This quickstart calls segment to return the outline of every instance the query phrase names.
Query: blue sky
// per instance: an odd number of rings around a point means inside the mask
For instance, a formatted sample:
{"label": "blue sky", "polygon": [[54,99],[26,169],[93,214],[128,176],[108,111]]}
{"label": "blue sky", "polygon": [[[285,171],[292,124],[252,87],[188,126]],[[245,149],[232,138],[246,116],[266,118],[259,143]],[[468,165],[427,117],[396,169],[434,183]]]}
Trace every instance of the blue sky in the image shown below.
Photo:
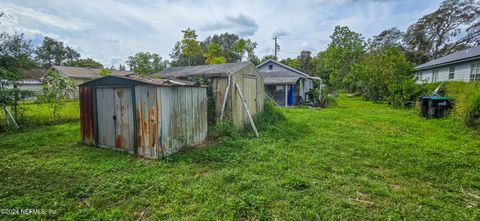
{"label": "blue sky", "polygon": [[174,45],[182,36],[181,30],[190,27],[198,31],[200,41],[210,35],[227,32],[234,33],[258,42],[256,53],[261,56],[273,53],[273,42],[272,37],[276,34],[280,36],[279,43],[281,47],[280,58],[295,57],[302,49],[310,50],[315,54],[326,47],[329,41],[329,36],[336,25],[345,25],[368,38],[390,27],[399,27],[402,31],[423,15],[434,11],[440,4],[441,0],[331,0],[261,1],[245,0],[241,1],[215,0],[196,1],[192,0],[163,0],[159,1],[137,0],[71,0],[67,1],[13,0],[1,0],[0,9],[6,15],[0,19],[0,29],[10,32],[22,31],[35,43],[39,43],[45,35],[58,39],[78,50],[85,57],[92,57],[107,66],[120,64],[129,56],[141,51],[147,51],[160,54],[163,58],[167,58]]}

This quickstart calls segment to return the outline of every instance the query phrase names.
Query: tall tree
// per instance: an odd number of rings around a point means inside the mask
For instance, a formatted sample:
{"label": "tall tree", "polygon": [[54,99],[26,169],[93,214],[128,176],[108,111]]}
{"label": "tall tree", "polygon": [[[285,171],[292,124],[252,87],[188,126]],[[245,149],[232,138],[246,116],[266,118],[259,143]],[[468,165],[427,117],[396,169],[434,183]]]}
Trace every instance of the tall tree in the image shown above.
{"label": "tall tree", "polygon": [[136,73],[141,75],[144,76],[160,72],[160,71],[164,70],[167,65],[167,62],[162,59],[158,54],[146,52],[140,52],[132,56],[131,56],[127,59],[126,64],[130,66],[130,69]]}
{"label": "tall tree", "polygon": [[182,30],[183,36],[182,40],[177,42],[174,47],[170,55],[171,60],[170,65],[173,66],[186,66],[204,64],[204,60],[203,56],[204,52],[201,48],[200,43],[197,39],[198,36],[194,30],[190,28],[185,29],[187,30]]}
{"label": "tall tree", "polygon": [[264,58],[263,56],[261,60],[260,58],[260,63],[262,63],[268,60],[276,60],[275,56],[273,55],[265,55]]}
{"label": "tall tree", "polygon": [[373,39],[369,42],[370,50],[376,50],[389,46],[396,46],[403,47],[402,42],[403,36],[404,38],[404,33],[397,28],[398,27],[392,27],[394,28],[387,29],[383,31],[379,34],[373,37]]}
{"label": "tall tree", "polygon": [[198,40],[197,39],[198,35],[196,34],[195,30],[188,28],[186,30],[182,30],[183,34],[183,38],[181,41],[181,51],[187,58],[188,65],[192,65],[192,59],[201,55],[202,53],[202,49]]}
{"label": "tall tree", "polygon": [[[259,64],[260,60],[254,53],[257,43],[249,39],[244,39],[235,34],[225,33],[218,35],[209,36],[204,40],[200,42],[197,40],[197,36],[194,30],[189,29],[181,31],[185,34],[184,35],[182,40],[176,43],[170,55],[171,60],[170,63],[171,66],[177,66],[196,65],[215,62],[214,63],[223,62],[221,58],[222,56],[224,58],[226,63],[240,62],[246,60],[250,61],[255,64]],[[205,60],[204,57],[208,59],[208,61]],[[213,54],[216,59],[213,59]]]}
{"label": "tall tree", "polygon": [[68,46],[64,46],[63,42],[61,42],[49,37],[45,37],[41,45],[35,50],[37,62],[43,67],[47,68],[53,65],[62,65],[68,62],[71,62],[80,58],[80,54],[70,47]]}
{"label": "tall tree", "polygon": [[226,63],[226,61],[225,57],[222,56],[221,51],[220,45],[214,42],[211,42],[208,46],[207,51],[204,55],[205,59],[206,57],[205,63],[210,64],[219,64]]}
{"label": "tall tree", "polygon": [[0,35],[0,79],[11,81],[15,81],[19,80],[23,78],[23,72],[25,69],[29,69],[35,66],[35,64],[31,56],[33,49],[30,41],[26,40],[23,34],[16,33],[14,34],[9,34],[3,31]]}
{"label": "tall tree", "polygon": [[405,35],[404,40],[410,60],[418,64],[426,62],[468,47],[476,46],[480,44],[480,4],[474,0],[444,0],[436,11],[421,18],[414,24],[409,27]]}
{"label": "tall tree", "polygon": [[415,87],[414,68],[412,64],[408,62],[403,53],[398,47],[392,46],[386,46],[384,47],[370,52],[358,63],[353,66],[352,71],[356,86],[357,91],[362,95],[364,99],[378,101],[388,101],[395,106],[402,106],[404,101],[407,101],[415,97]]}
{"label": "tall tree", "polygon": [[258,44],[250,39],[241,39],[238,35],[229,33],[222,33],[224,34],[210,36],[200,43],[204,49],[207,49],[210,43],[217,43],[220,47],[220,54],[226,59],[227,63],[238,62],[243,60],[247,60],[254,61],[258,59],[254,54],[254,50]]}
{"label": "tall tree", "polygon": [[351,69],[353,65],[361,60],[365,53],[366,44],[361,34],[351,31],[347,26],[336,26],[334,32],[330,37],[332,41],[324,52],[320,52],[318,56],[319,58],[319,64],[317,70],[317,75],[323,78],[331,89],[345,89],[348,91],[354,90],[354,83],[351,74]]}
{"label": "tall tree", "polygon": [[300,64],[298,59],[296,58],[287,58],[280,61],[280,62],[292,68],[299,69],[300,69]]}
{"label": "tall tree", "polygon": [[69,66],[82,67],[99,68],[103,68],[103,66],[101,63],[94,60],[90,58],[82,58],[84,59],[73,60],[69,60],[64,63],[65,65]]}
{"label": "tall tree", "polygon": [[299,64],[298,69],[305,73],[310,75],[314,75],[315,69],[315,67],[312,56],[311,57],[311,52],[307,50],[304,50],[300,52],[300,53],[297,57],[298,62]]}
{"label": "tall tree", "polygon": [[[23,78],[23,74],[24,70],[32,68],[35,64],[31,57],[32,49],[31,42],[25,39],[23,34],[9,34],[3,31],[0,35],[0,106],[4,107],[7,105],[13,105],[15,118],[17,118],[17,105],[18,101],[25,97],[31,96],[30,92],[21,90],[16,87],[16,83]],[[14,86],[12,87],[6,87],[8,86]]]}

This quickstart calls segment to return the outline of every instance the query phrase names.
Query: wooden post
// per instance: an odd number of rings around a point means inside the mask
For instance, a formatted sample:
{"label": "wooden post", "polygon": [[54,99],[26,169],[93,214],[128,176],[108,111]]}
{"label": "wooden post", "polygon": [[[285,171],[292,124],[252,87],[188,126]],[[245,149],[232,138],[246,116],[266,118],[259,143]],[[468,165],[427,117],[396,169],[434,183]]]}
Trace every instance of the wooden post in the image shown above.
{"label": "wooden post", "polygon": [[8,115],[7,119],[6,117],[7,125],[9,124],[8,120],[10,119],[13,124],[17,130],[19,127],[19,126],[12,115],[8,110],[6,106],[4,106],[4,112],[5,110],[7,117]]}
{"label": "wooden post", "polygon": [[251,115],[249,110],[248,107],[247,102],[244,97],[238,84],[236,84],[236,89],[237,87],[238,94],[240,97],[243,104],[245,110],[247,114],[252,127],[255,132],[257,137],[259,137],[259,134],[257,130]]}
{"label": "wooden post", "polygon": [[269,96],[266,92],[264,92],[265,96],[269,99],[277,106],[279,106],[273,98]]}

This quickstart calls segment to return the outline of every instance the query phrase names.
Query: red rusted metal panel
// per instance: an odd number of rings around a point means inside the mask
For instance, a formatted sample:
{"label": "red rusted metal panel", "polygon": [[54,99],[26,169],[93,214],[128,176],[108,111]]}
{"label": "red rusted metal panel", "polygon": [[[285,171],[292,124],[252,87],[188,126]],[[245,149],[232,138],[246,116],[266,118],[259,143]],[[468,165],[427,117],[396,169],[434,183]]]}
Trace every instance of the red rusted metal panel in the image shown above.
{"label": "red rusted metal panel", "polygon": [[80,98],[80,122],[82,141],[85,143],[94,143],[94,133],[93,110],[93,92],[92,88],[85,86],[84,87],[80,87],[79,94],[80,92],[79,100]]}

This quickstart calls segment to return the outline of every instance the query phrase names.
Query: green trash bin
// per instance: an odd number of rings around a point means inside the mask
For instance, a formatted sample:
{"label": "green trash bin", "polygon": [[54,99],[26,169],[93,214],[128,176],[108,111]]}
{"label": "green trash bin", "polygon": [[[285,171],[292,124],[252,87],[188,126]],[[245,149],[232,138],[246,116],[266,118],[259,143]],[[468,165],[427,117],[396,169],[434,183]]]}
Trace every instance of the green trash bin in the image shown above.
{"label": "green trash bin", "polygon": [[420,115],[426,118],[440,118],[448,116],[453,106],[453,99],[449,97],[433,96],[424,96],[419,98],[420,100],[421,107],[420,108]]}

